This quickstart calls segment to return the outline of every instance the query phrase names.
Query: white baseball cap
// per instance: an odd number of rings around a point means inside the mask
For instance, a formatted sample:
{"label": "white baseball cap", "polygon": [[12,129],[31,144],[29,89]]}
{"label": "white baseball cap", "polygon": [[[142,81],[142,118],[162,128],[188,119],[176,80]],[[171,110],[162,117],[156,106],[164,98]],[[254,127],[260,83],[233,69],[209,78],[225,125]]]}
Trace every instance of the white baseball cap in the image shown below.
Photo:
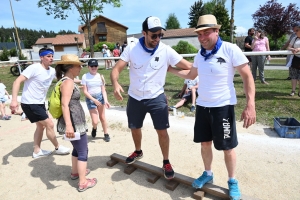
{"label": "white baseball cap", "polygon": [[151,16],[146,18],[142,25],[143,31],[146,31],[155,32],[162,29],[165,30],[166,30],[166,29],[162,27],[160,19],[157,17],[156,17]]}

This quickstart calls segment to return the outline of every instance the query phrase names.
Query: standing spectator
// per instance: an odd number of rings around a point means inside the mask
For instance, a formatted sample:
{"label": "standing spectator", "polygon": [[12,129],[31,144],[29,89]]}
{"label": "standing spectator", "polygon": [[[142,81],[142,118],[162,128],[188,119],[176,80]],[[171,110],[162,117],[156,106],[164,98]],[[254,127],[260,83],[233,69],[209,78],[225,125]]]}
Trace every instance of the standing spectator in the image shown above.
{"label": "standing spectator", "polygon": [[[109,50],[107,45],[105,44],[103,44],[103,50],[102,48],[103,57],[104,57],[106,58],[111,56],[111,54],[110,50]],[[110,69],[112,68],[112,64],[111,60],[107,59],[105,61],[105,67],[106,69]]]}
{"label": "standing spectator", "polygon": [[[113,56],[116,57],[120,57],[120,49],[117,45],[113,51]],[[114,59],[115,61],[116,64],[119,59]]]}
{"label": "standing spectator", "polygon": [[[296,37],[296,29],[297,23],[295,23],[291,25],[293,32],[290,36],[288,41],[283,45],[281,49],[284,50],[286,50],[290,43],[293,38]],[[292,55],[287,55],[286,62],[286,66],[290,60],[291,56]],[[291,80],[291,79],[290,75],[289,77],[287,77],[287,80]],[[289,71],[291,70],[290,66],[289,68]],[[289,72],[289,74],[292,73],[290,72]]]}
{"label": "standing spectator", "polygon": [[[253,36],[255,32],[254,28],[250,28],[249,30],[248,28],[248,36],[245,38],[244,45],[245,52],[250,52],[252,51],[251,44],[252,46]],[[248,65],[249,63],[250,69],[252,65],[251,56],[246,56],[249,62]]]}
{"label": "standing spectator", "polygon": [[[291,51],[294,55],[290,58],[292,59],[290,68],[289,73],[289,77],[291,77],[292,91],[290,94],[290,96],[294,96],[295,94],[296,87],[297,83],[298,80],[299,82],[299,88],[300,88],[300,54],[296,54],[300,52],[300,23],[298,24],[296,24],[295,27],[296,37],[293,37],[287,49]],[[299,98],[300,96],[300,89],[299,89],[298,94]]]}
{"label": "standing spectator", "polygon": [[98,179],[94,178],[90,179],[85,177],[91,172],[87,169],[88,151],[88,142],[86,133],[87,127],[84,111],[80,102],[80,90],[74,82],[74,78],[80,74],[82,64],[79,60],[78,56],[70,54],[66,54],[61,56],[61,60],[57,62],[57,66],[55,68],[56,72],[56,76],[58,80],[62,79],[62,75],[64,75],[64,79],[60,86],[61,95],[61,99],[62,115],[57,121],[57,132],[65,134],[66,138],[75,138],[75,132],[80,134],[80,139],[71,141],[72,146],[73,144],[72,159],[72,166],[70,179],[74,180],[79,178],[79,181],[77,191],[82,192],[96,185]]}
{"label": "standing spectator", "polygon": [[234,44],[222,41],[219,35],[219,30],[222,25],[218,25],[215,16],[211,15],[204,15],[199,17],[198,23],[195,31],[198,35],[198,39],[201,45],[201,49],[194,59],[193,67],[189,70],[185,70],[179,71],[171,67],[169,71],[184,78],[194,79],[198,74],[199,78],[198,94],[194,130],[194,142],[201,143],[201,154],[205,170],[200,177],[194,180],[192,186],[196,188],[202,188],[204,184],[212,182],[214,177],[212,170],[213,153],[212,146],[212,142],[216,150],[223,151],[225,163],[228,174],[228,183],[230,199],[239,200],[241,195],[238,183],[235,177],[236,165],[236,157],[235,148],[238,144],[235,117],[234,106],[237,102],[233,81],[236,69],[238,71],[243,80],[246,97],[246,105],[241,117],[244,122],[243,127],[246,128],[255,123],[256,118],[255,105],[255,85],[248,64],[248,60],[239,47]]}
{"label": "standing spectator", "polygon": [[105,110],[106,108],[110,108],[110,105],[107,98],[107,95],[105,87],[105,81],[103,75],[101,75],[97,72],[98,68],[98,64],[97,60],[93,59],[89,60],[88,65],[89,72],[83,75],[81,84],[83,85],[83,91],[86,98],[86,103],[92,120],[92,124],[93,128],[91,133],[92,137],[96,137],[96,136],[98,121],[100,119],[102,126],[104,134],[104,139],[107,143],[108,142],[110,141],[110,137],[107,130],[107,121],[105,115]]}
{"label": "standing spectator", "polygon": [[[254,81],[256,80],[256,75],[257,69],[258,67],[259,75],[259,76],[261,83],[268,85],[269,83],[265,81],[264,72],[264,68],[266,59],[268,60],[272,59],[271,58],[269,54],[267,57],[264,55],[256,55],[251,57],[252,61],[252,66],[251,68]],[[252,43],[251,47],[253,52],[270,51],[269,45],[269,41],[267,37],[265,35],[263,31],[259,30],[257,32],[256,30],[255,36]]]}
{"label": "standing spectator", "polygon": [[182,69],[190,69],[192,65],[174,50],[160,41],[163,36],[163,30],[165,30],[162,26],[159,18],[150,16],[146,18],[142,25],[142,36],[137,44],[131,43],[124,51],[121,55],[121,59],[116,64],[111,73],[111,79],[114,89],[114,95],[117,100],[124,100],[120,92],[124,92],[123,87],[118,83],[120,73],[126,66],[129,61],[132,63],[129,73],[130,77],[130,84],[128,92],[129,96],[127,106],[127,110],[128,126],[131,130],[133,139],[135,146],[135,150],[126,160],[126,164],[131,164],[144,156],[141,148],[142,136],[142,128],[144,119],[147,113],[151,115],[154,127],[158,135],[160,145],[163,156],[163,169],[165,178],[170,179],[174,178],[175,174],[169,160],[169,136],[167,130],[169,127],[167,98],[164,93],[164,88],[166,75],[169,66],[176,66]]}
{"label": "standing spectator", "polygon": [[192,80],[190,79],[185,79],[184,84],[181,91],[178,95],[181,99],[176,105],[172,106],[169,107],[169,111],[170,110],[176,109],[184,105],[184,103],[191,99],[192,99],[192,104],[190,110],[192,112],[194,112],[196,109],[195,105],[196,99],[197,90],[198,86],[198,80],[199,82],[198,75],[196,78]]}
{"label": "standing spectator", "polygon": [[10,99],[9,93],[7,92],[6,87],[2,82],[0,79],[0,111],[2,115],[1,118],[3,120],[10,120],[11,116],[6,115],[5,107],[5,103],[7,99],[6,99],[5,95],[6,93],[9,99]]}
{"label": "standing spectator", "polygon": [[43,132],[45,128],[47,137],[51,142],[54,145],[56,154],[69,154],[70,149],[59,144],[57,140],[56,135],[54,131],[54,126],[53,122],[49,117],[46,110],[45,103],[46,95],[49,88],[52,82],[55,77],[55,70],[51,66],[53,63],[53,59],[54,51],[50,48],[43,48],[39,50],[40,63],[36,63],[31,65],[26,68],[18,78],[14,81],[12,91],[12,100],[10,106],[11,111],[14,112],[18,109],[18,105],[17,98],[21,83],[25,82],[24,83],[21,100],[21,105],[22,109],[31,123],[36,123],[36,129],[34,135],[34,149],[32,157],[35,158],[50,155],[53,151],[41,150],[41,143],[43,136]]}
{"label": "standing spectator", "polygon": [[127,46],[127,41],[124,41],[123,45],[122,46],[122,54]]}

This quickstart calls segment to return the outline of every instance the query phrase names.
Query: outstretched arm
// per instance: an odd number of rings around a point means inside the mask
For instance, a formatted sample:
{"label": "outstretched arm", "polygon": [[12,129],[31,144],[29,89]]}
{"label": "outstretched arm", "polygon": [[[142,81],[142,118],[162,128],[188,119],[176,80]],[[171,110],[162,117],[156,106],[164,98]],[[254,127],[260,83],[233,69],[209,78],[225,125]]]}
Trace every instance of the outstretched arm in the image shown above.
{"label": "outstretched arm", "polygon": [[125,92],[124,91],[120,84],[118,83],[119,75],[124,68],[126,67],[127,63],[124,61],[120,59],[116,64],[112,71],[110,75],[111,80],[114,90],[114,95],[116,99],[122,101],[123,99],[121,92]]}

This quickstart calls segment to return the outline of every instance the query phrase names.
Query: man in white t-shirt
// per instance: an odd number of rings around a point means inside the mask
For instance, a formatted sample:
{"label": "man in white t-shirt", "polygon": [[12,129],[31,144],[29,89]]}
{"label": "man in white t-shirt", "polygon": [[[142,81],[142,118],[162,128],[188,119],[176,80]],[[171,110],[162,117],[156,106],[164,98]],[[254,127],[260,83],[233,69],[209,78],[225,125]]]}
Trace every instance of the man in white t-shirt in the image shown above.
{"label": "man in white t-shirt", "polygon": [[169,107],[169,111],[170,110],[176,109],[184,105],[184,103],[191,99],[192,100],[192,104],[190,110],[191,112],[195,112],[196,108],[195,105],[197,92],[198,84],[198,80],[199,82],[198,75],[196,78],[192,80],[190,79],[185,79],[184,84],[181,91],[178,95],[177,97],[180,97],[181,99],[176,105],[172,106]]}
{"label": "man in white t-shirt", "polygon": [[142,25],[142,32],[143,36],[137,44],[131,43],[125,48],[120,57],[121,58],[116,64],[111,73],[111,79],[114,89],[115,98],[119,100],[124,100],[120,92],[124,92],[123,88],[118,82],[119,75],[129,62],[131,62],[129,76],[130,74],[130,84],[128,92],[129,96],[127,107],[128,126],[131,130],[135,146],[135,151],[125,160],[128,165],[143,157],[143,153],[141,149],[141,142],[142,134],[141,130],[146,113],[150,113],[155,128],[159,138],[159,142],[163,156],[163,168],[165,178],[170,179],[174,178],[174,172],[169,161],[169,138],[167,128],[169,128],[168,111],[167,99],[164,93],[164,87],[166,75],[169,66],[176,66],[182,69],[190,69],[192,64],[185,60],[170,47],[159,41],[163,37],[163,33],[162,29],[165,30],[161,25],[160,19],[156,17],[147,17]]}
{"label": "man in white t-shirt", "polygon": [[34,135],[34,149],[32,157],[35,158],[50,155],[53,151],[41,150],[41,143],[43,136],[43,132],[46,128],[46,134],[48,138],[52,143],[55,147],[55,154],[69,154],[70,149],[59,144],[56,138],[54,130],[54,125],[51,119],[49,119],[45,106],[45,101],[48,90],[52,82],[55,77],[55,70],[50,66],[53,62],[53,57],[54,51],[49,48],[43,48],[39,50],[39,55],[42,62],[33,64],[27,67],[18,78],[14,81],[12,91],[12,100],[10,105],[10,109],[14,112],[18,109],[18,105],[17,98],[21,83],[24,82],[21,100],[21,106],[23,111],[26,115],[30,122],[36,124],[36,129]]}
{"label": "man in white t-shirt", "polygon": [[219,35],[219,30],[222,25],[218,25],[215,16],[211,15],[204,15],[199,17],[198,24],[195,31],[198,35],[198,39],[201,45],[201,49],[195,57],[193,66],[190,71],[185,70],[181,71],[170,69],[169,71],[184,78],[194,79],[198,74],[199,79],[198,94],[195,119],[194,134],[194,142],[201,143],[201,152],[205,170],[202,175],[193,182],[192,186],[196,188],[202,188],[205,183],[209,183],[213,181],[212,164],[213,157],[212,142],[217,150],[222,150],[224,154],[225,162],[228,174],[228,183],[230,199],[240,199],[241,195],[239,189],[238,182],[235,178],[236,164],[236,156],[234,148],[238,145],[235,120],[234,106],[237,102],[233,81],[236,69],[241,76],[243,81],[246,98],[246,105],[241,117],[244,122],[243,127],[247,128],[256,122],[255,100],[255,87],[253,78],[250,70],[248,66],[248,60],[239,47],[234,44],[222,41]]}

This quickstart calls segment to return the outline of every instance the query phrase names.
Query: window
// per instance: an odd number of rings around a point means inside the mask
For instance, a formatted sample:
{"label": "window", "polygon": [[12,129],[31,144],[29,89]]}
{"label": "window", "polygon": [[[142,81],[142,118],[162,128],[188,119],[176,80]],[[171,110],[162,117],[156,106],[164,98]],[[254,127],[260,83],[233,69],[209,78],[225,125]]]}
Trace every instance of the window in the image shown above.
{"label": "window", "polygon": [[107,39],[106,35],[100,35],[98,39],[99,39],[99,42],[107,41]]}

